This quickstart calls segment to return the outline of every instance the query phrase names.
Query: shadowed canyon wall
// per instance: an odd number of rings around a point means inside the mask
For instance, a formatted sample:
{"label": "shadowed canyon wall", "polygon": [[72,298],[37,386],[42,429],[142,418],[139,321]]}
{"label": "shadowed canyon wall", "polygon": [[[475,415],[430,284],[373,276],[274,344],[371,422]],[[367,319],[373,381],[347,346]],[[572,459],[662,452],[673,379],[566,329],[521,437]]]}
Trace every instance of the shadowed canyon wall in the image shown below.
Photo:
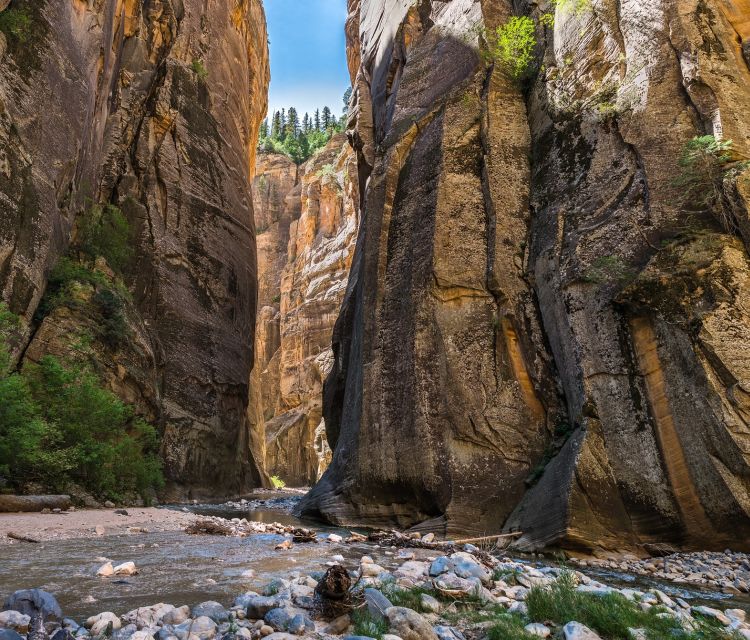
{"label": "shadowed canyon wall", "polygon": [[358,227],[358,200],[356,160],[344,134],[338,134],[314,157],[298,168],[290,159],[278,154],[259,154],[253,190],[258,244],[259,306],[256,341],[256,365],[253,376],[257,391],[259,429],[265,434],[265,460],[267,472],[294,486],[311,485],[318,479],[331,458],[322,421],[322,385],[332,365],[331,336],[345,290]]}
{"label": "shadowed canyon wall", "polygon": [[[107,385],[161,428],[169,498],[238,493],[261,482],[262,451],[253,451],[246,413],[254,340],[256,257],[250,189],[259,123],[265,114],[269,76],[265,18],[260,0],[207,3],[197,0],[105,0],[95,3],[78,0],[12,0],[5,10],[22,12],[31,18],[30,37],[0,39],[0,289],[11,310],[25,319],[29,345],[26,358],[66,354],[79,331],[91,324],[80,304],[63,306],[42,319],[34,319],[51,271],[68,249],[78,216],[94,202],[118,206],[129,221],[135,253],[123,274],[130,302],[126,311],[129,339],[115,350],[95,341],[92,354]],[[82,288],[79,302],[90,300],[92,292]]]}
{"label": "shadowed canyon wall", "polygon": [[[744,0],[592,1],[577,8],[501,0],[350,0],[347,27],[349,64],[354,84],[348,132],[358,158],[362,219],[349,284],[334,335],[335,365],[325,384],[324,419],[334,455],[331,465],[299,510],[338,523],[413,526],[449,534],[460,530],[480,534],[504,528],[524,533],[518,544],[525,549],[557,544],[577,549],[638,547],[655,541],[702,547],[747,546],[750,533],[749,292],[747,213],[750,171],[736,172],[722,184],[722,206],[731,213],[729,226],[707,213],[687,217],[676,182],[683,145],[698,134],[733,140],[735,160],[750,156],[750,72],[747,59],[747,7]],[[522,84],[484,54],[484,35],[520,12],[537,19],[539,74]],[[540,16],[554,11],[554,26]]]}

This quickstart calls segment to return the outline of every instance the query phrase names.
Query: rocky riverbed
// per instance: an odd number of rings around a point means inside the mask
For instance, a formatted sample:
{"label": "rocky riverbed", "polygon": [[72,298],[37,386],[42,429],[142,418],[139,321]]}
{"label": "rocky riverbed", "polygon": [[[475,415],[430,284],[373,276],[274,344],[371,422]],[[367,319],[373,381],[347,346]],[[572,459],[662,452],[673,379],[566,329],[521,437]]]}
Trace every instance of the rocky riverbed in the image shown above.
{"label": "rocky riverbed", "polygon": [[[249,640],[262,637],[278,640],[300,637],[337,638],[370,637],[396,640],[522,639],[556,636],[570,640],[692,638],[750,639],[749,601],[743,595],[750,559],[745,553],[678,554],[656,559],[590,559],[573,561],[567,566],[537,558],[517,558],[467,545],[436,547],[431,538],[374,542],[346,532],[318,532],[314,542],[301,542],[300,529],[287,524],[254,522],[243,518],[225,519],[190,515],[188,526],[210,522],[223,529],[224,536],[168,533],[97,537],[96,542],[108,543],[117,554],[90,557],[73,577],[66,558],[59,558],[59,580],[15,583],[0,571],[0,591],[8,598],[0,618],[0,640],[43,640],[41,626],[34,631],[34,612],[46,615],[44,634],[58,640],[110,636],[115,640]],[[330,567],[342,567],[351,582],[341,607],[333,615],[319,586]],[[75,540],[27,546],[27,568],[39,564],[39,554],[28,553],[39,546],[41,556]],[[9,593],[8,585],[49,587],[51,595],[28,592]],[[67,592],[76,579],[87,586],[71,598]],[[149,535],[162,535],[162,546],[134,541],[149,539]],[[184,583],[187,577],[191,588],[170,589],[167,582]],[[201,553],[185,560],[186,546]],[[122,588],[130,591],[128,598],[117,594]],[[620,621],[604,627],[601,619]],[[598,609],[607,610],[603,618],[596,618]],[[124,537],[130,541],[129,547],[120,546]],[[434,548],[410,548],[411,543]],[[153,560],[158,551],[161,565]]]}

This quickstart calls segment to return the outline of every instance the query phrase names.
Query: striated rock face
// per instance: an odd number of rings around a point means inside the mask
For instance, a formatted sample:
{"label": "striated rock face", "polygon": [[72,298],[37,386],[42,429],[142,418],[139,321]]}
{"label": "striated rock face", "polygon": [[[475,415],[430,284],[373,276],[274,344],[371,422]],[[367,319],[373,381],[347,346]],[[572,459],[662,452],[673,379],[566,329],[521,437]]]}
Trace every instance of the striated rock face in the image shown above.
{"label": "striated rock face", "polygon": [[[655,540],[702,547],[747,546],[750,532],[750,451],[748,337],[748,171],[723,183],[732,225],[721,225],[709,213],[687,216],[676,181],[682,145],[697,134],[733,140],[736,158],[750,157],[750,69],[746,60],[747,8],[744,0],[680,0],[676,2],[593,0],[578,11],[558,3],[554,26],[538,27],[540,71],[527,89],[478,54],[481,34],[506,22],[513,9],[507,0],[399,1],[351,0],[347,30],[354,89],[350,126],[362,187],[362,222],[347,293],[334,334],[335,364],[325,386],[325,420],[334,454],[331,466],[300,509],[337,523],[396,524],[450,533],[462,529],[481,534],[502,528],[524,531],[521,547],[632,548]],[[515,9],[538,19],[550,4],[517,2]]]}
{"label": "striated rock face", "polygon": [[256,373],[260,386],[259,394],[266,441],[266,470],[292,485],[310,485],[319,478],[331,458],[322,418],[322,385],[332,365],[331,336],[345,290],[358,226],[358,193],[356,183],[356,160],[344,134],[334,137],[320,153],[299,168],[282,155],[259,155],[254,190],[256,225],[258,229],[260,298],[256,340]]}
{"label": "striated rock face", "polygon": [[[262,460],[252,454],[247,417],[248,379],[253,359],[255,300],[255,251],[250,191],[258,127],[265,110],[269,74],[265,21],[261,0],[206,4],[197,0],[105,0],[101,2],[11,0],[8,10],[25,11],[32,17],[31,37],[22,45],[9,36],[0,64],[0,290],[13,311],[30,321],[44,292],[48,273],[69,245],[75,219],[92,201],[118,205],[130,222],[136,253],[124,276],[134,302],[128,318],[135,339],[134,354],[108,355],[103,368],[118,370],[104,376],[117,391],[160,422],[163,432],[163,451],[172,498],[233,493],[259,483]],[[33,354],[55,353],[66,326],[87,322],[61,312],[47,318],[33,341]]]}

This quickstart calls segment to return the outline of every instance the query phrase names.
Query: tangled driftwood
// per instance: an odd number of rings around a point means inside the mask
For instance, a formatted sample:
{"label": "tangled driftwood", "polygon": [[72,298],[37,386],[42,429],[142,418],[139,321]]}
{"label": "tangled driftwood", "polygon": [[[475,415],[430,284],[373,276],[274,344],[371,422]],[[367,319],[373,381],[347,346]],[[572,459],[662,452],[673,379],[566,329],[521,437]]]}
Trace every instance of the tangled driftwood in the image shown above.
{"label": "tangled driftwood", "polygon": [[189,534],[216,535],[231,536],[235,534],[230,526],[213,520],[199,520],[186,527],[185,532]]}
{"label": "tangled driftwood", "polygon": [[359,579],[353,584],[348,572],[342,565],[334,565],[328,569],[315,588],[315,606],[316,614],[324,619],[330,620],[351,612],[354,609],[362,605],[364,601],[364,596],[361,590],[357,590]]}

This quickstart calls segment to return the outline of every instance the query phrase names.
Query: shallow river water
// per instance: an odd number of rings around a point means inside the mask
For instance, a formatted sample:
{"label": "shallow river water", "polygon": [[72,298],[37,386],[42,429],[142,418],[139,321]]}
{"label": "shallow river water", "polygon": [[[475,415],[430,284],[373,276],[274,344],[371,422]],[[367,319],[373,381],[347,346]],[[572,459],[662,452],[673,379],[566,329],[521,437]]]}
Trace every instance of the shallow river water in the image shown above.
{"label": "shallow river water", "polygon": [[[255,535],[244,538],[192,535],[179,532],[117,535],[83,539],[58,540],[37,545],[19,545],[0,548],[0,601],[17,589],[39,587],[53,593],[58,599],[66,616],[81,619],[105,611],[112,611],[120,615],[132,609],[161,602],[192,605],[213,599],[228,607],[235,596],[249,590],[261,591],[274,577],[288,577],[294,570],[306,574],[324,571],[333,554],[343,555],[349,568],[356,568],[362,555],[369,554],[385,569],[394,569],[404,561],[396,558],[393,550],[381,549],[369,544],[298,544],[288,551],[273,549],[284,537],[276,535]],[[689,598],[692,604],[707,604],[720,608],[737,607],[750,610],[750,600],[653,581],[645,582],[642,578],[587,568],[584,572],[608,584],[641,588],[657,587],[670,594]],[[190,509],[199,513],[229,517],[244,517],[258,521],[311,526],[278,509],[263,507],[238,511],[221,506],[198,506]],[[103,579],[95,576],[96,569],[102,564],[102,557],[117,563],[134,560],[140,572],[137,576],[120,579]],[[436,555],[435,551],[415,550],[418,559]],[[326,533],[336,530],[318,528]],[[252,569],[252,576],[242,575]]]}

